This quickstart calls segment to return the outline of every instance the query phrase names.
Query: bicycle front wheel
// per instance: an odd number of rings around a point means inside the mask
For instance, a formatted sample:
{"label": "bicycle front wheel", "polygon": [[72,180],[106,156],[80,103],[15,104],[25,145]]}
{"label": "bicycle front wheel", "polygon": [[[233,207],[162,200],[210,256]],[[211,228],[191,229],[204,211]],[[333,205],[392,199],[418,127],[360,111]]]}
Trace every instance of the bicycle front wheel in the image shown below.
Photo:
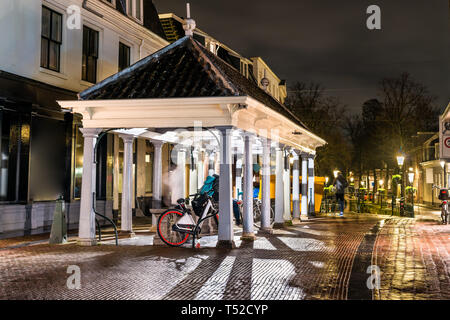
{"label": "bicycle front wheel", "polygon": [[177,247],[183,245],[187,240],[189,236],[189,233],[184,233],[173,230],[173,227],[177,222],[183,215],[181,211],[173,209],[169,209],[162,214],[158,219],[157,230],[158,235],[163,242],[168,245],[173,247]]}

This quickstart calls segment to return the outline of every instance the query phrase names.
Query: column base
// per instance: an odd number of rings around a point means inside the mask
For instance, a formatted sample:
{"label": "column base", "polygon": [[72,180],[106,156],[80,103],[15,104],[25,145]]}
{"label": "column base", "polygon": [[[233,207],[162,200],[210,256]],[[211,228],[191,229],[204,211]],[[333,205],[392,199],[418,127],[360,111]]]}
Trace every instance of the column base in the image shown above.
{"label": "column base", "polygon": [[280,229],[285,227],[285,223],[283,222],[276,222],[273,224],[273,228],[276,229]]}
{"label": "column base", "polygon": [[97,240],[95,239],[86,239],[78,238],[77,243],[80,246],[96,246],[97,244]]}
{"label": "column base", "polygon": [[310,220],[308,219],[312,216],[308,215],[304,215],[306,216],[302,216],[300,217],[301,221],[305,221]]}
{"label": "column base", "polygon": [[301,222],[300,218],[293,218],[292,223],[292,225],[297,225],[301,223]]}
{"label": "column base", "polygon": [[273,234],[273,228],[271,227],[263,227],[259,229],[258,233],[265,234]]}
{"label": "column base", "polygon": [[216,248],[225,249],[232,249],[236,248],[236,246],[234,240],[219,240],[217,243]]}
{"label": "column base", "polygon": [[241,237],[240,239],[244,241],[255,241],[256,239],[256,237],[254,233],[252,232],[243,232]]}
{"label": "column base", "polygon": [[119,231],[118,236],[121,237],[130,238],[134,238],[136,236],[134,232],[132,231],[121,231],[123,230]]}

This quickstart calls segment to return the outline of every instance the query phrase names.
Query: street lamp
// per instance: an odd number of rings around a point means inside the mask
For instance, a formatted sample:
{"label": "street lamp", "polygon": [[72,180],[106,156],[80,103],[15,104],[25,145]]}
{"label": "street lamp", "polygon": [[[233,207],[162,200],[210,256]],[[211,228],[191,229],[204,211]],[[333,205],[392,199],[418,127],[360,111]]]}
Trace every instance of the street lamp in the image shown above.
{"label": "street lamp", "polygon": [[[380,206],[382,210],[383,207],[383,195],[381,190],[379,190]],[[382,179],[379,180],[380,189],[382,189],[383,188],[384,180]]]}
{"label": "street lamp", "polygon": [[326,175],[325,180],[326,185],[328,185],[329,177],[327,176]]}
{"label": "street lamp", "polygon": [[403,157],[405,156],[401,154],[396,157],[397,158],[397,162],[400,168],[403,166],[405,157]]}
{"label": "street lamp", "polygon": [[441,167],[443,170],[443,177],[444,183],[443,187],[445,188],[447,187],[446,174],[446,169],[445,171],[446,167],[445,169],[446,162],[443,160],[441,161],[440,162]]}
{"label": "street lamp", "polygon": [[409,172],[408,174],[408,178],[411,185],[413,184],[414,180],[414,172]]}
{"label": "street lamp", "polygon": [[336,169],[336,170],[333,171],[334,177],[337,178],[339,172],[340,171]]}
{"label": "street lamp", "polygon": [[404,186],[403,182],[404,178],[403,171],[403,166],[405,158],[405,157],[400,150],[400,154],[397,155],[397,162],[400,169],[401,179],[401,191],[400,210],[400,216],[404,216]]}

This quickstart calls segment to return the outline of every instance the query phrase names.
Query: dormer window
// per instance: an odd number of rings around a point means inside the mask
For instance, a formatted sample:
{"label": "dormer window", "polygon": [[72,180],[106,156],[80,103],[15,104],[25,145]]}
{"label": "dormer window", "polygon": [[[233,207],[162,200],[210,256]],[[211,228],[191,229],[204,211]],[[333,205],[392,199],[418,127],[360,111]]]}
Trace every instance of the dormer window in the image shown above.
{"label": "dormer window", "polygon": [[143,0],[127,0],[127,14],[132,17],[142,22],[143,20]]}

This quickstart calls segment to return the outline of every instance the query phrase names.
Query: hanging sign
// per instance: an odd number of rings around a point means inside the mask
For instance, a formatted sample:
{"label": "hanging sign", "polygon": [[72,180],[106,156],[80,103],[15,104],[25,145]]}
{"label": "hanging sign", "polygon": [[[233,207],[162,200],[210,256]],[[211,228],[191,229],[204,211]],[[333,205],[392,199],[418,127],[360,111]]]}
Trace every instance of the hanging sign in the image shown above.
{"label": "hanging sign", "polygon": [[440,155],[440,159],[443,160],[450,161],[450,119],[445,119],[444,120],[442,116],[440,116],[439,121],[439,137]]}

